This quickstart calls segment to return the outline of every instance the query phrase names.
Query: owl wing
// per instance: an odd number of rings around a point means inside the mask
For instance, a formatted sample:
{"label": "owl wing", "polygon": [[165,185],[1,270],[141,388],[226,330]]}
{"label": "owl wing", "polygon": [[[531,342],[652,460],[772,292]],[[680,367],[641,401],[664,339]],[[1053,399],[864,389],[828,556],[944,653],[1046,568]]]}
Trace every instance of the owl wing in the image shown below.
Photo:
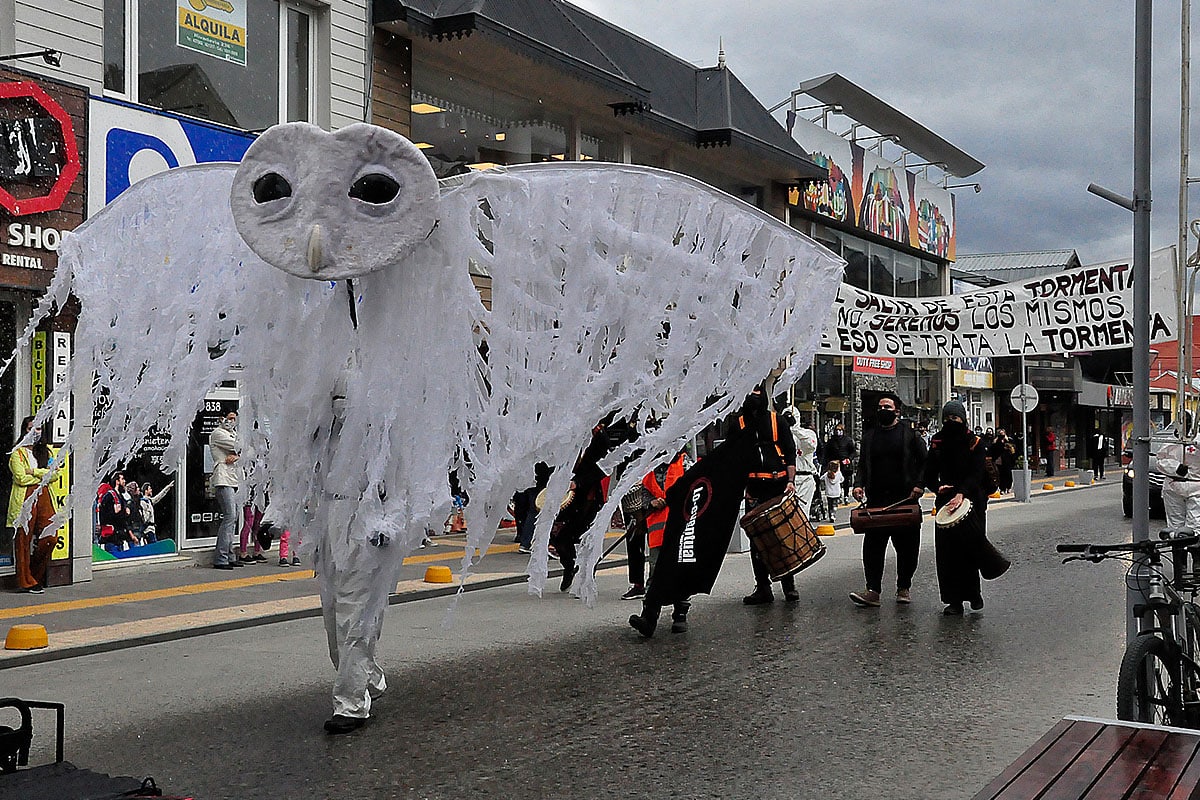
{"label": "owl wing", "polygon": [[[71,379],[60,385],[42,411],[45,415],[72,389],[77,377],[92,374],[91,394],[99,411],[91,437],[96,475],[105,474],[132,454],[150,431],[171,435],[164,461],[169,464],[182,455],[191,424],[207,392],[225,380],[235,365],[256,366],[310,320],[328,310],[334,291],[328,284],[298,280],[266,265],[247,248],[235,229],[228,199],[236,164],[205,164],[168,170],[139,182],[63,239],[56,276],[26,332],[26,342],[42,319],[74,294],[80,305]],[[73,430],[67,444],[84,444]],[[345,298],[338,309],[345,317]]]}
{"label": "owl wing", "polygon": [[[692,178],[651,168],[625,165],[556,164],[513,167],[504,172],[471,174],[444,189],[438,235],[465,244],[475,280],[491,301],[475,322],[479,357],[468,460],[484,515],[479,546],[485,546],[512,489],[531,483],[533,464],[541,459],[556,467],[549,495],[562,497],[574,462],[597,421],[609,415],[637,422],[641,438],[616,449],[602,465],[609,468],[641,451],[610,489],[609,499],[580,553],[585,577],[600,554],[601,536],[623,490],[713,422],[734,410],[756,384],[781,367],[775,390],[782,391],[807,370],[826,324],[845,263],[804,235],[763,212]],[[536,548],[532,569],[536,586],[545,571],[544,548]],[[548,535],[551,514],[542,514],[539,537]]]}

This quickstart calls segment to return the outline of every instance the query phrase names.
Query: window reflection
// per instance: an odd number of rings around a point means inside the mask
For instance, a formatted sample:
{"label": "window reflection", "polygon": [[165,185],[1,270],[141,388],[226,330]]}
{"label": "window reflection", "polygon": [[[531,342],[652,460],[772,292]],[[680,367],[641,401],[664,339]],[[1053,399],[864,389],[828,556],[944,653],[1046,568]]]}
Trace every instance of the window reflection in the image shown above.
{"label": "window reflection", "polygon": [[104,62],[103,72],[104,90],[126,94],[126,0],[104,0],[103,56]]}

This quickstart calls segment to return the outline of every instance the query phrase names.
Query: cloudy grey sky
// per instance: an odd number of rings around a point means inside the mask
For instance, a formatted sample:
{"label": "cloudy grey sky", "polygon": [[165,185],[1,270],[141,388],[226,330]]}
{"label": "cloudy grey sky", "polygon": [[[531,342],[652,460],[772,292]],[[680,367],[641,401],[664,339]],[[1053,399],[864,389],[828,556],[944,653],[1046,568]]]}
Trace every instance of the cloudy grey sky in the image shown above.
{"label": "cloudy grey sky", "polygon": [[[767,108],[786,98],[799,82],[831,72],[840,73],[988,165],[970,180],[983,184],[983,193],[957,190],[958,253],[1006,252],[1075,247],[1084,263],[1130,257],[1132,214],[1086,192],[1091,181],[1126,195],[1132,195],[1133,3],[1120,0],[1057,0],[1043,4],[1014,0],[890,0],[750,0],[570,0],[580,6],[698,66],[716,64],[719,39],[723,39],[728,65]],[[1152,247],[1174,244],[1178,211],[1180,4],[1155,3]],[[1191,218],[1200,217],[1199,188],[1190,197]],[[1194,116],[1192,143],[1200,142],[1200,108]],[[1191,158],[1192,175],[1200,175],[1200,151]],[[1200,71],[1200,44],[1193,35],[1194,56]]]}

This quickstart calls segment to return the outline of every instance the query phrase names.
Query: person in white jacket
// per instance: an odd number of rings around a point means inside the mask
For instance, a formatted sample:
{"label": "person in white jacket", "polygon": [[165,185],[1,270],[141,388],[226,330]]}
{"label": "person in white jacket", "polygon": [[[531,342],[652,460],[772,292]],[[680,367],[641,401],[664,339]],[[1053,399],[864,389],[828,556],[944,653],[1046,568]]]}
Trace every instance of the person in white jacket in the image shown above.
{"label": "person in white jacket", "polygon": [[795,493],[801,509],[807,515],[811,507],[811,503],[817,487],[814,459],[818,444],[817,433],[802,420],[799,410],[790,405],[783,413],[792,420],[791,431],[796,447],[796,473],[794,481]]}
{"label": "person in white jacket", "polygon": [[1185,418],[1186,422],[1182,441],[1172,441],[1161,445],[1156,454],[1155,466],[1165,477],[1162,494],[1168,529],[1200,532],[1200,448],[1197,443],[1196,431],[1192,431],[1190,412]]}
{"label": "person in white jacket", "polygon": [[220,424],[211,432],[208,443],[213,463],[211,481],[221,514],[221,519],[218,527],[213,566],[218,569],[230,569],[244,565],[233,553],[233,541],[236,530],[238,515],[236,495],[241,483],[242,470],[239,464],[241,448],[237,434],[237,412],[231,411],[224,415]]}

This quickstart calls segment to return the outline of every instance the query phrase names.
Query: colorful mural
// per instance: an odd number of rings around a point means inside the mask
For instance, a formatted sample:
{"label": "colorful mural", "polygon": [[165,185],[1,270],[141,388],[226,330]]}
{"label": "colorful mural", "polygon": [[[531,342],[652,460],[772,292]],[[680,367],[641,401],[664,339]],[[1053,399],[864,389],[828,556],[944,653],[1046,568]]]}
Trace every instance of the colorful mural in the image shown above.
{"label": "colorful mural", "polygon": [[803,197],[804,207],[809,210],[840,221],[854,223],[851,184],[849,179],[843,170],[835,161],[824,153],[812,152],[811,159],[817,164],[828,169],[828,180],[820,182],[813,182],[807,185]]}
{"label": "colorful mural", "polygon": [[789,194],[789,202],[806,210],[948,260],[955,259],[955,207],[953,194],[873,152],[816,125],[798,125],[794,133],[796,140],[810,153],[814,162],[829,169],[829,179],[815,182]]}
{"label": "colorful mural", "polygon": [[894,169],[887,167],[875,167],[864,185],[864,196],[860,206],[858,219],[860,227],[872,233],[900,242],[909,242],[909,228],[903,195],[899,186]]}

